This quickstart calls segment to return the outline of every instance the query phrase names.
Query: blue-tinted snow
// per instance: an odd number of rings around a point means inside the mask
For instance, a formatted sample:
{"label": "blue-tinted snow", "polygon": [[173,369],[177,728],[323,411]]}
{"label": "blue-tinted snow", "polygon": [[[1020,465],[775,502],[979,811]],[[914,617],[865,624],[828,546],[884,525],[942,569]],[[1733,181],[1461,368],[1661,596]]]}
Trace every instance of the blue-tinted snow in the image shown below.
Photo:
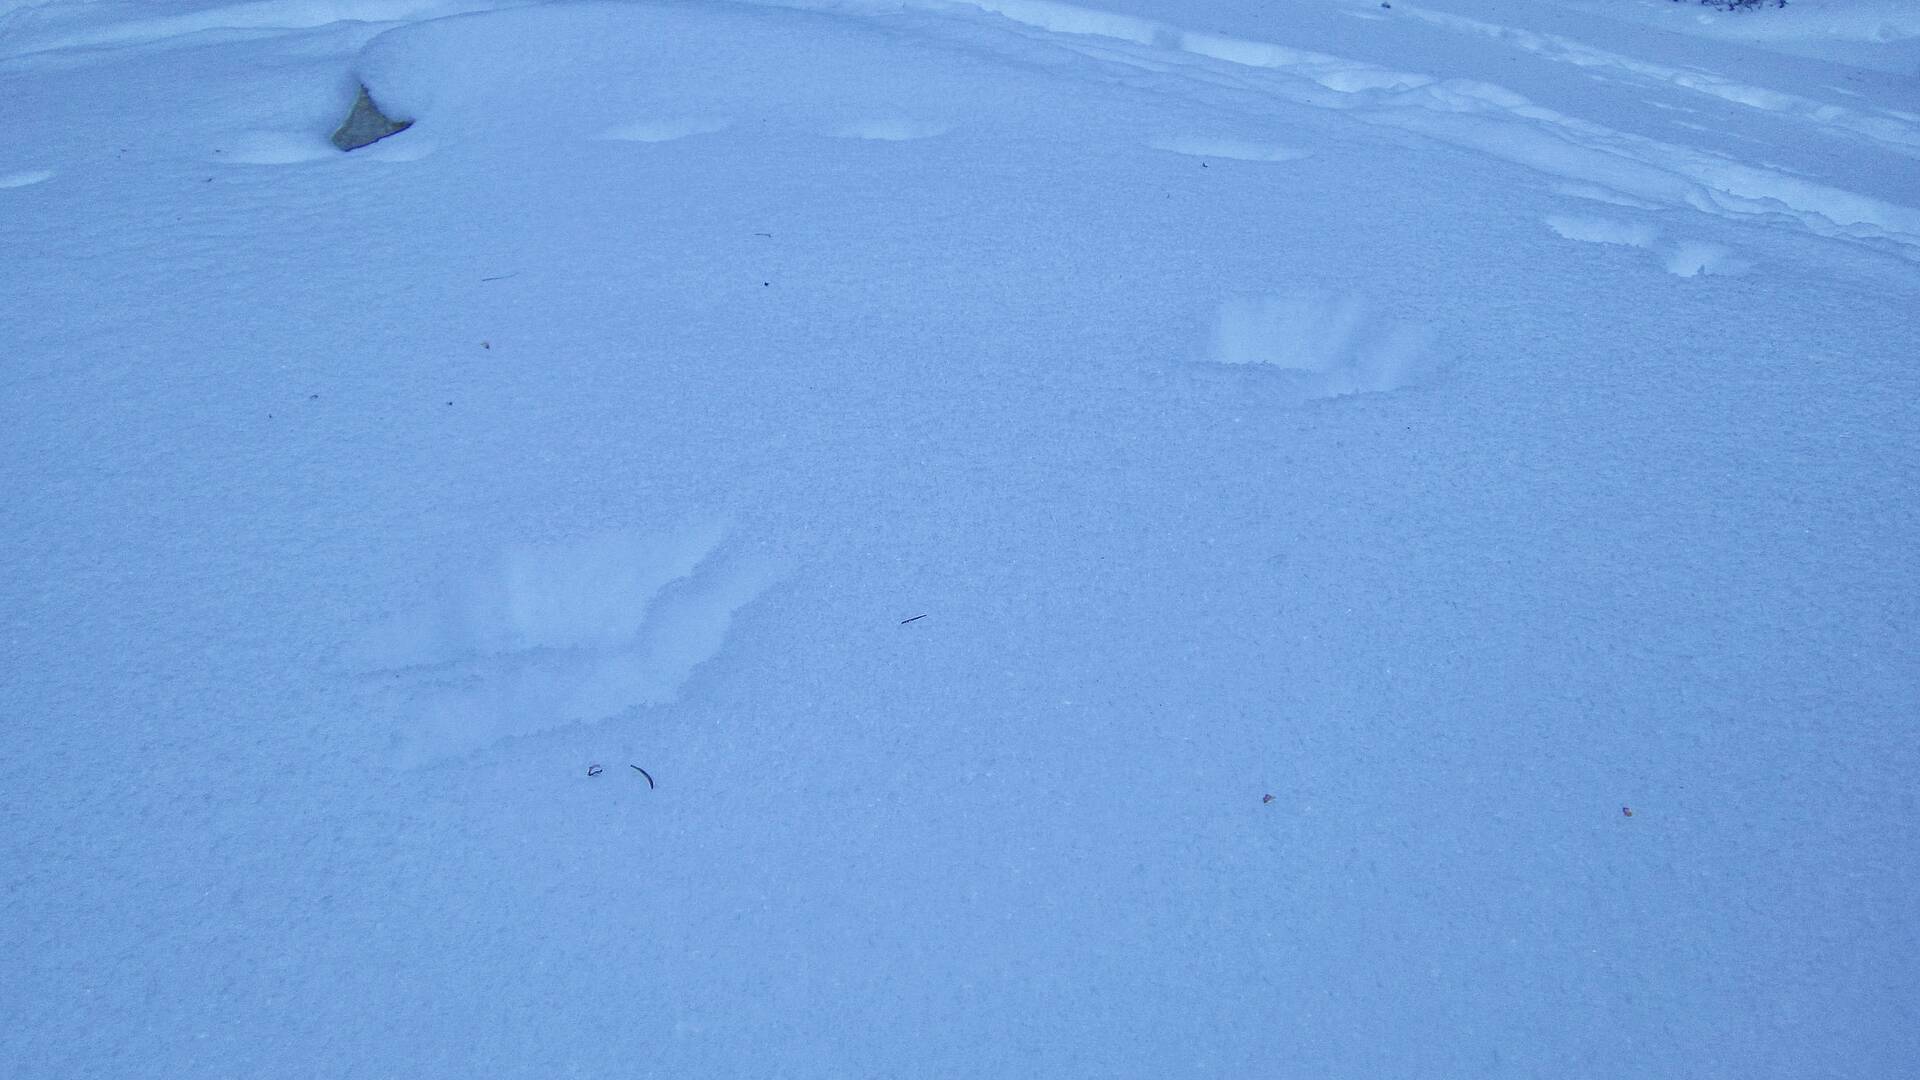
{"label": "blue-tinted snow", "polygon": [[[1911,312],[1920,309],[1914,18],[1899,4],[1821,0],[1727,17],[1661,1],[1190,2],[501,4],[452,2],[55,3],[0,3],[0,268],[5,759],[0,1070],[11,1076],[1893,1076],[1920,1058],[1915,841],[1920,452]],[[347,156],[326,143],[361,81],[412,129]]]}

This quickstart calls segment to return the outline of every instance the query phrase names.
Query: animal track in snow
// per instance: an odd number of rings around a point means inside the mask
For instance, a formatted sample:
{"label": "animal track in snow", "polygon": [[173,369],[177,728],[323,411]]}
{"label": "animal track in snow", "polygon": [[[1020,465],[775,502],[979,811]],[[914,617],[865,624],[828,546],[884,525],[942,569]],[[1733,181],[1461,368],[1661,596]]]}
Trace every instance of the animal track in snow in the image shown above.
{"label": "animal track in snow", "polygon": [[1147,143],[1148,148],[1195,157],[1256,162],[1285,162],[1309,157],[1311,152],[1283,146],[1224,138],[1192,136],[1154,138]]}
{"label": "animal track in snow", "polygon": [[1319,291],[1300,291],[1287,294],[1235,299],[1221,305],[1207,358],[1221,364],[1263,364],[1297,373],[1309,398],[1394,390],[1410,383],[1423,366],[1432,335],[1425,327],[1381,317],[1362,297]]}
{"label": "animal track in snow", "polygon": [[392,718],[395,763],[412,768],[460,757],[505,740],[612,717],[634,707],[674,701],[694,669],[720,652],[735,611],[749,603],[779,576],[772,562],[726,553],[724,530],[710,525],[650,536],[622,530],[555,544],[511,548],[475,575],[441,584],[425,602],[384,622],[360,640],[354,654],[363,670],[381,676],[382,712]]}

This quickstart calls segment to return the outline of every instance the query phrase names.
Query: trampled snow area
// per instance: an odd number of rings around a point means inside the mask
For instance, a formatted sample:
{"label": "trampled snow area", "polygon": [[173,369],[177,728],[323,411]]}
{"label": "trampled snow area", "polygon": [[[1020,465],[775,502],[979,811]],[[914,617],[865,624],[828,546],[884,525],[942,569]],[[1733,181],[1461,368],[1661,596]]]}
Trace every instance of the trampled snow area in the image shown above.
{"label": "trampled snow area", "polygon": [[[507,3],[459,0],[266,0],[237,4],[0,0],[0,540],[0,702],[8,734],[0,796],[0,1074],[10,1077],[1896,1077],[1920,1061],[1920,405],[1920,17],[1894,0],[1814,0],[1733,15],[1661,0],[1106,0]],[[410,130],[346,155],[327,142],[362,84]]]}

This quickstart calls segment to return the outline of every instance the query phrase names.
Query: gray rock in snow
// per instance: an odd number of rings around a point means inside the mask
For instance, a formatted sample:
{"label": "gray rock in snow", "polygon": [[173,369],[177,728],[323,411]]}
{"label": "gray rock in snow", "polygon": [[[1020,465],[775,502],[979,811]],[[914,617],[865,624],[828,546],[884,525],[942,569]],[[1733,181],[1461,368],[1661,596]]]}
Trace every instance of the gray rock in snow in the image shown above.
{"label": "gray rock in snow", "polygon": [[394,120],[385,115],[373,101],[368,91],[363,85],[348,117],[331,136],[332,143],[343,151],[349,151],[368,145],[411,127],[412,120]]}

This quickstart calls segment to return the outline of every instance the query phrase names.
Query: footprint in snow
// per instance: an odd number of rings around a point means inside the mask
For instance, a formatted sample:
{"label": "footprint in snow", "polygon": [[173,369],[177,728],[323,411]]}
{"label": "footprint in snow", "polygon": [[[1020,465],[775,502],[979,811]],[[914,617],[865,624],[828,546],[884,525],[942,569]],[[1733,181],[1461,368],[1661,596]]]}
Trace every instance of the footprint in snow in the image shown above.
{"label": "footprint in snow", "polygon": [[1694,241],[1685,241],[1664,245],[1659,244],[1660,232],[1650,225],[1615,221],[1610,219],[1562,215],[1548,215],[1543,222],[1561,238],[1578,242],[1629,247],[1655,251],[1666,271],[1682,278],[1701,276],[1739,276],[1752,271],[1752,263],[1736,256],[1730,249],[1716,244]]}
{"label": "footprint in snow", "polygon": [[860,121],[830,128],[827,132],[829,137],[894,142],[911,141],[939,137],[952,129],[947,125],[901,118],[886,118]]}
{"label": "footprint in snow", "polygon": [[1680,277],[1713,276],[1728,277],[1741,276],[1753,270],[1752,262],[1737,257],[1730,249],[1720,245],[1703,242],[1683,242],[1674,246],[1666,255],[1663,264],[1668,272]]}
{"label": "footprint in snow", "polygon": [[1256,162],[1289,162],[1309,157],[1311,152],[1279,145],[1232,139],[1201,136],[1171,136],[1150,140],[1146,145],[1152,149],[1195,157]]}
{"label": "footprint in snow", "polygon": [[1562,238],[1578,242],[1645,248],[1650,248],[1658,238],[1659,231],[1648,225],[1625,223],[1599,218],[1558,215],[1549,215],[1543,222]]}
{"label": "footprint in snow", "polygon": [[550,544],[512,547],[472,573],[442,582],[418,602],[373,628],[352,649],[356,666],[373,679],[376,712],[391,725],[394,764],[417,768],[456,759],[503,741],[610,718],[636,707],[674,701],[695,669],[721,652],[734,614],[777,580],[780,569],[771,562],[729,552],[724,528],[709,525],[653,535],[621,530]]}
{"label": "footprint in snow", "polygon": [[1232,299],[1220,307],[1206,358],[1216,363],[1264,365],[1294,373],[1306,397],[1319,398],[1394,390],[1410,384],[1425,371],[1432,334],[1425,325],[1400,321],[1379,312],[1362,296],[1315,290]]}
{"label": "footprint in snow", "polygon": [[697,135],[717,133],[731,126],[731,120],[721,117],[678,117],[640,120],[611,127],[598,134],[597,138],[606,141],[624,141],[648,143],[662,143]]}
{"label": "footprint in snow", "polygon": [[25,187],[41,183],[51,179],[57,174],[51,170],[28,170],[9,173],[0,173],[0,189],[5,189]]}

